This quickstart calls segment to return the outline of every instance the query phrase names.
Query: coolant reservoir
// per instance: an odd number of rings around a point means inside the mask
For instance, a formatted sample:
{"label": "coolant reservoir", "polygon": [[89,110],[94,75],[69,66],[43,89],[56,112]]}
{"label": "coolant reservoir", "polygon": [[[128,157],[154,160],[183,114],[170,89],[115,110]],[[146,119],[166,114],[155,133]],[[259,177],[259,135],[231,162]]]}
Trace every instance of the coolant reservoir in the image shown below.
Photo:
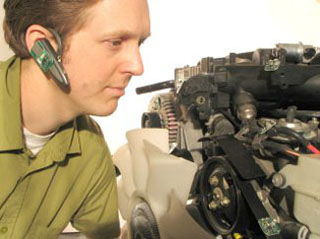
{"label": "coolant reservoir", "polygon": [[312,233],[311,238],[314,239],[320,239],[320,155],[302,155],[299,159],[297,165],[288,165],[283,168],[280,172],[285,178],[285,187],[290,185],[295,192],[294,203],[294,214],[298,221],[308,226]]}

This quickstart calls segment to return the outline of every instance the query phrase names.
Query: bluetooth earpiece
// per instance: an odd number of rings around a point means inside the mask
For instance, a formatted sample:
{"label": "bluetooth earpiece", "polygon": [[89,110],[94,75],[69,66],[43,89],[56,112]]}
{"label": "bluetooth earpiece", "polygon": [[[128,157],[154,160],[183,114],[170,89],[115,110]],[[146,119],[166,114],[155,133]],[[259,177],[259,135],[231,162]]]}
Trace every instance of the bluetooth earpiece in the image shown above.
{"label": "bluetooth earpiece", "polygon": [[36,41],[32,48],[30,52],[31,55],[44,73],[48,73],[59,83],[64,87],[69,87],[69,83],[67,74],[62,64],[62,43],[61,39],[59,35],[56,31],[52,29],[47,29],[52,33],[56,40],[58,47],[57,53],[54,49],[48,40],[44,39]]}

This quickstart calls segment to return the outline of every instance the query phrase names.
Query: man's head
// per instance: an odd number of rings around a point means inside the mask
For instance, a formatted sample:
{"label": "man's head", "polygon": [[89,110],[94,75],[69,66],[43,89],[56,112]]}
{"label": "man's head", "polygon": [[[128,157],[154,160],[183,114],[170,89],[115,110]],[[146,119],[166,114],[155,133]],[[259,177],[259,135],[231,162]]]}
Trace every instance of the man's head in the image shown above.
{"label": "man's head", "polygon": [[70,91],[62,103],[69,106],[69,110],[73,110],[77,114],[109,115],[116,109],[118,100],[124,93],[124,89],[132,76],[142,74],[143,68],[139,47],[142,42],[150,35],[150,26],[147,0],[6,0],[4,5],[6,13],[4,27],[6,40],[17,55],[23,58],[30,58],[29,52],[36,41],[46,38],[55,46],[54,38],[48,28],[56,30],[61,37],[64,45],[63,60],[63,65],[69,77],[70,83]]}
{"label": "man's head", "polygon": [[3,24],[5,39],[16,55],[22,58],[29,58],[30,55],[25,43],[25,34],[28,27],[34,24],[40,25],[46,28],[51,28],[56,30],[63,39],[69,34],[79,29],[84,23],[86,19],[86,10],[101,0],[49,0],[51,1],[43,0],[5,0],[4,2],[5,16]]}

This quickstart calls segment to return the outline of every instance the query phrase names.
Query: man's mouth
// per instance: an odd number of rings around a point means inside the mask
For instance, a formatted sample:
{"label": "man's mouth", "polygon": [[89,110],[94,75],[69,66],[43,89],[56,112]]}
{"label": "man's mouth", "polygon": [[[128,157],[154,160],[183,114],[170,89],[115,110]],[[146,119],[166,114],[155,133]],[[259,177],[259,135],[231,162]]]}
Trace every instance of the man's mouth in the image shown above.
{"label": "man's mouth", "polygon": [[108,87],[107,89],[109,90],[107,91],[113,95],[120,97],[124,95],[125,95],[125,88],[127,87]]}

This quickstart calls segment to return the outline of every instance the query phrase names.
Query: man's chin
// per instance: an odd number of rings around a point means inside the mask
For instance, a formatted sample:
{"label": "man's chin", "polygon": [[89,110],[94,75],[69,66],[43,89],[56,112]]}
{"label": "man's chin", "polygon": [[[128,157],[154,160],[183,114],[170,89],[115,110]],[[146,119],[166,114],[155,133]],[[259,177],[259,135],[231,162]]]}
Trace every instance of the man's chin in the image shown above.
{"label": "man's chin", "polygon": [[109,107],[102,107],[98,109],[94,110],[96,111],[91,114],[91,115],[98,116],[108,116],[114,113],[116,110],[118,106],[118,103],[116,102],[114,103],[107,106]]}

